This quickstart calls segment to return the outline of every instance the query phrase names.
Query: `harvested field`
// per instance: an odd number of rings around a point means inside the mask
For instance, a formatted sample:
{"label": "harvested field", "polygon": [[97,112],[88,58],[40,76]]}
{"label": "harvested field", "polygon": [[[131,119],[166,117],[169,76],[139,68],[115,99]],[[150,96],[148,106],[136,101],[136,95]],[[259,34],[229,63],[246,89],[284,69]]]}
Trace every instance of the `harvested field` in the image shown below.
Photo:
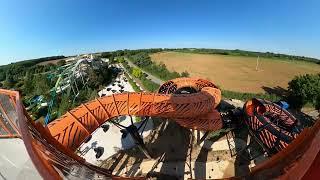
{"label": "harvested field", "polygon": [[67,58],[63,59],[61,59],[53,60],[46,61],[36,64],[39,65],[43,65],[52,64],[56,64],[60,61],[62,60],[66,60]]}
{"label": "harvested field", "polygon": [[191,53],[167,52],[162,52],[160,53],[156,53],[151,55],[152,60],[158,63],[162,62],[167,66],[169,70],[176,71],[180,73],[187,70],[192,77],[199,77],[211,80],[221,87],[223,89],[242,92],[247,92],[258,93],[265,92],[266,89],[271,88],[281,89],[282,88],[286,89],[289,81],[293,79],[296,75],[300,75],[308,73],[320,73],[320,65],[313,63],[298,61],[293,61],[277,59],[259,58],[259,69],[256,71],[256,62],[257,58],[253,57],[242,57],[222,55],[193,54]]}

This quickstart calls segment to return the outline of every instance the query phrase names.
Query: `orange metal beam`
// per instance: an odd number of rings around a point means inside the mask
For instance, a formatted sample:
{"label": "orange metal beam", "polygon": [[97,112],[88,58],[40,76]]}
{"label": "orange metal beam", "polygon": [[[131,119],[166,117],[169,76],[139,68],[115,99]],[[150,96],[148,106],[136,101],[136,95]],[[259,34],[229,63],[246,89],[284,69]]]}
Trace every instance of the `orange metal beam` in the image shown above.
{"label": "orange metal beam", "polygon": [[104,112],[107,116],[108,118],[112,117],[110,115],[103,105],[100,101],[101,100],[97,99],[96,100],[99,104]]}
{"label": "orange metal beam", "polygon": [[116,104],[115,98],[113,93],[112,95],[112,99],[117,111],[118,117],[120,114],[118,108]]}
{"label": "orange metal beam", "polygon": [[84,129],[82,130],[85,130],[89,135],[90,133],[82,122],[81,122],[69,111],[67,111],[67,114],[71,116],[75,121],[76,122]]}
{"label": "orange metal beam", "polygon": [[98,126],[99,126],[99,122],[95,116],[88,108],[85,104],[82,104],[82,105],[92,117],[95,121]]}

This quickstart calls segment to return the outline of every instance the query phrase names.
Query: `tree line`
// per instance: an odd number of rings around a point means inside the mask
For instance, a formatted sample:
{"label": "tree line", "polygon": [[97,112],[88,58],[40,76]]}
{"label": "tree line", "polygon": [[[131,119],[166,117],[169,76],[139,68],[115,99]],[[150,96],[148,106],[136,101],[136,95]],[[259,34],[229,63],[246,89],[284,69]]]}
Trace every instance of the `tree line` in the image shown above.
{"label": "tree line", "polygon": [[166,65],[162,63],[158,64],[152,61],[148,53],[144,52],[140,52],[138,53],[128,57],[129,60],[140,68],[158,77],[163,80],[168,80],[181,77],[188,77],[189,75],[189,73],[187,71],[183,72],[180,74],[178,72],[174,71],[172,72],[167,69]]}
{"label": "tree line", "polygon": [[188,53],[211,54],[225,55],[240,56],[255,57],[259,57],[281,59],[294,60],[311,62],[315,63],[320,64],[320,60],[316,58],[309,57],[303,56],[287,55],[287,54],[268,52],[259,52],[236,49],[234,50],[223,49],[219,49],[199,48],[152,48],[150,49],[141,49],[131,50],[127,49],[101,53],[101,56],[105,58],[111,58],[112,60],[116,57],[123,56],[130,56],[141,53],[147,53],[147,54],[160,52],[167,51],[183,52]]}
{"label": "tree line", "polygon": [[320,64],[320,60],[319,59],[303,56],[299,56],[283,54],[279,53],[267,52],[258,52],[242,50],[237,49],[233,50],[219,49],[214,49],[196,48],[184,48],[180,49],[170,49],[177,52],[195,53],[204,54],[211,54],[226,55],[239,56],[258,57],[270,58],[283,59],[292,60],[305,61]]}
{"label": "tree line", "polygon": [[148,79],[147,78],[147,74],[143,73],[140,69],[136,68],[131,68],[133,67],[129,66],[127,61],[122,61],[122,63],[125,68],[131,75],[140,80],[140,81],[145,89],[150,92],[154,92],[158,89],[160,85]]}
{"label": "tree line", "polygon": [[52,64],[44,65],[36,65],[39,63],[47,61],[61,59],[66,57],[64,56],[53,56],[49,57],[46,57],[22,61],[8,64],[9,65],[4,65],[0,66],[0,80],[2,83],[0,84],[1,86],[5,85],[4,88],[9,88],[7,89],[15,88],[15,84],[22,80],[24,76],[28,73],[32,74],[36,74],[46,72],[52,70],[56,68],[56,65]]}
{"label": "tree line", "polygon": [[[56,59],[61,59],[66,57],[64,56],[53,56],[51,57],[47,57],[23,61],[0,66],[0,87],[8,89],[14,89],[20,91],[24,97],[29,97],[39,94],[49,95],[50,88],[54,86],[55,78],[48,75],[48,72],[56,70],[59,66],[66,64],[63,60],[56,65],[52,64],[42,65],[38,65],[38,63]],[[299,60],[320,63],[318,59],[301,56],[294,56],[282,54],[278,54],[269,52],[264,53],[239,50],[207,49],[197,49],[191,48],[173,49],[153,48],[155,49],[120,50],[100,53],[102,58],[108,58],[111,63],[118,61],[124,62],[124,57],[126,57],[140,68],[145,70],[164,80],[167,80],[179,77],[186,77],[190,75],[187,71],[180,74],[176,72],[170,72],[163,63],[157,64],[151,61],[149,54],[165,51],[173,51],[211,54],[232,55],[269,57],[270,58],[283,58],[291,60]],[[308,75],[298,76],[289,82],[288,92],[284,100],[288,101],[292,107],[299,109],[307,104],[310,104],[318,109],[320,108],[320,74],[315,75]],[[103,84],[107,83],[111,79],[105,79],[105,77],[111,78],[109,70],[104,70],[102,71],[98,71],[90,72],[89,76],[94,80],[89,82],[88,89],[81,91],[78,102],[89,99],[97,95],[96,89]],[[278,96],[265,94],[241,93],[223,90],[223,95],[224,97],[248,99],[251,97],[260,97],[276,101],[282,98]],[[159,86],[146,78],[146,74],[142,73],[137,70],[130,69],[130,72],[141,81],[146,88],[151,91],[156,90]],[[64,112],[66,108],[62,108],[70,106],[70,97],[62,97],[58,100],[63,103],[59,111]],[[130,68],[125,62],[128,68]]]}

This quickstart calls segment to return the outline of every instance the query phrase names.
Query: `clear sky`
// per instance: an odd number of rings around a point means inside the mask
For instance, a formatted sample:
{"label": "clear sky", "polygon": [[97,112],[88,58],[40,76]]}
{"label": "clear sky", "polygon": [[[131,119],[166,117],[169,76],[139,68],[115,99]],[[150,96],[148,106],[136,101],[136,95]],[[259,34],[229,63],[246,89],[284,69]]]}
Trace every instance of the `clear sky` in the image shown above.
{"label": "clear sky", "polygon": [[320,58],[320,0],[314,0],[219,0],[179,0],[80,0],[0,0],[0,64],[6,64],[10,62],[31,58],[55,55],[71,55],[81,53],[114,50],[127,48],[128,49],[166,47],[193,47],[239,49],[259,51],[268,51],[315,57]]}

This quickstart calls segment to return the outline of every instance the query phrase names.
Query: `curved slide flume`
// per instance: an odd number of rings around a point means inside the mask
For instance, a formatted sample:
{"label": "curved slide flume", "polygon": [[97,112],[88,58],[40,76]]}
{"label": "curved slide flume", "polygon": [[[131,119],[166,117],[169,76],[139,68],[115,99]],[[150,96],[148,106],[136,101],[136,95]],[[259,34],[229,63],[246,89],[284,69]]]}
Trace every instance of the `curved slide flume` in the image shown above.
{"label": "curved slide flume", "polygon": [[[130,113],[134,112],[138,115],[143,112],[139,107],[143,107],[141,103],[146,102],[152,102],[148,111],[155,115],[164,114],[154,110],[156,102],[165,102],[166,97],[168,102],[176,102],[170,106],[178,109],[179,104],[183,104],[187,101],[192,103],[196,96],[210,98],[205,101],[196,100],[193,102],[201,102],[210,107],[200,112],[189,112],[189,116],[183,114],[168,110],[168,114],[175,115],[181,115],[182,119],[175,117],[172,119],[186,127],[197,128],[204,127],[199,124],[199,119],[209,119],[218,116],[210,116],[210,113],[217,112],[212,108],[219,103],[219,90],[212,88],[214,91],[208,90],[215,85],[199,80],[189,79],[190,86],[184,84],[187,79],[177,79],[163,85],[159,90],[160,94],[140,93],[126,94],[129,99],[125,101],[126,97],[115,95],[107,98],[104,105],[99,99],[85,104],[71,111],[61,118],[50,124],[50,129],[44,127],[39,122],[35,122],[31,119],[23,105],[19,93],[15,91],[11,91],[0,89],[1,103],[0,113],[9,116],[3,116],[4,120],[10,121],[12,125],[16,126],[19,130],[18,134],[23,140],[29,155],[33,163],[42,177],[49,180],[62,179],[107,179],[111,177],[114,179],[122,179],[126,178],[114,176],[110,170],[94,166],[75,154],[66,144],[61,143],[63,138],[70,137],[71,133],[79,135],[75,138],[82,139],[101,123],[109,118],[101,118],[104,112],[106,117],[110,117],[102,107],[106,108],[108,100],[112,105],[118,101],[116,112],[127,114],[125,110]],[[319,173],[320,151],[320,118],[312,127],[306,128],[300,133],[295,138],[287,147],[283,148],[268,159],[254,167],[244,177],[232,177],[229,179],[239,178],[260,179],[316,179]],[[247,122],[258,122],[251,112],[266,115],[265,112],[276,112],[279,122],[285,129],[290,130],[295,121],[292,117],[290,122],[287,117],[291,115],[268,103],[262,102],[263,106],[251,106],[247,103],[244,110],[249,117]],[[130,105],[124,106],[119,104],[121,101],[134,103],[132,97],[137,97],[139,95],[146,98],[137,101],[139,104],[135,110],[131,110]],[[59,130],[58,125],[62,127],[59,139],[57,135],[55,140],[51,135],[53,129]],[[78,119],[79,112],[85,112],[82,118]],[[93,104],[102,104],[93,110]],[[69,145],[78,139],[69,139]],[[179,101],[180,97],[184,97],[189,100]],[[134,177],[134,179],[146,179],[146,177]],[[128,108],[120,111],[119,107],[126,107]],[[189,94],[194,88],[197,92]],[[69,126],[63,126],[64,119],[68,122],[64,124]],[[1,123],[0,128],[4,128],[5,124]],[[265,116],[272,121],[272,116]],[[199,114],[200,118],[192,116]],[[210,127],[218,128],[219,125]],[[71,127],[74,131],[68,131]],[[99,114],[101,119],[97,119]],[[213,97],[218,94],[217,98]],[[56,141],[57,137],[60,141]]]}
{"label": "curved slide flume", "polygon": [[188,78],[181,78],[172,81],[176,86],[175,91],[182,87],[189,87],[195,89],[196,93],[186,94],[174,94],[144,93],[126,93],[116,94],[109,96],[102,97],[81,105],[73,110],[69,111],[62,117],[48,124],[48,129],[51,135],[60,143],[64,146],[74,150],[78,148],[86,139],[90,134],[107,121],[115,117],[126,115],[141,116],[160,117],[169,119],[175,121],[182,126],[191,129],[210,131],[214,131],[222,128],[222,120],[219,113],[215,108],[220,102],[221,98],[221,91],[208,81]]}
{"label": "curved slide flume", "polygon": [[250,130],[251,135],[259,140],[263,145],[265,150],[270,154],[275,154],[286,148],[292,141],[296,138],[300,131],[295,125],[299,122],[291,114],[276,104],[265,100],[254,98],[254,99],[247,101],[244,106],[246,116],[245,121]]}

